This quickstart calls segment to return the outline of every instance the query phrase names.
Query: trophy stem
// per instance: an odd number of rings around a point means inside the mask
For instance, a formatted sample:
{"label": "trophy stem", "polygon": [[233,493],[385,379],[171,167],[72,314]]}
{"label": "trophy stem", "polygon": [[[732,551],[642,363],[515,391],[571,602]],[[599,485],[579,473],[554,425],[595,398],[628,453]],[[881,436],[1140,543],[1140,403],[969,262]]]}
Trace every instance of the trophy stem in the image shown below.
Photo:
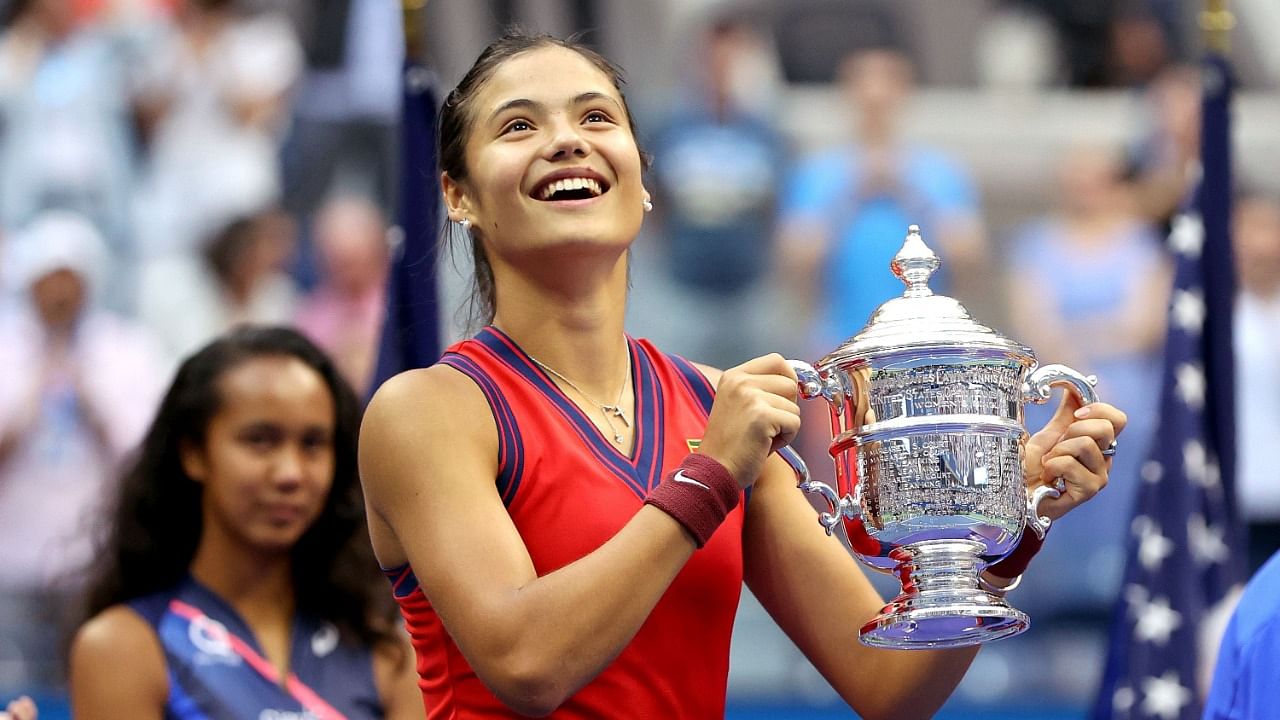
{"label": "trophy stem", "polygon": [[894,550],[890,556],[899,561],[894,573],[903,585],[902,593],[882,609],[879,615],[860,629],[861,641],[870,646],[900,649],[932,648],[967,646],[1015,635],[1027,629],[1029,621],[1026,615],[979,586],[978,577],[986,563],[982,560],[983,544],[969,540],[930,540],[903,546]]}

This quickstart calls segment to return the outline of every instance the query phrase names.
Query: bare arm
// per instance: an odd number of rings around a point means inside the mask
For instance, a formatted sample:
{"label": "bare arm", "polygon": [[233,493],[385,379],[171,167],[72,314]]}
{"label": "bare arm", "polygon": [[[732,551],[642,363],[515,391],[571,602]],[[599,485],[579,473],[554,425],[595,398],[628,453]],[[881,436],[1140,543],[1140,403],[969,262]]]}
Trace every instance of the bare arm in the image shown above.
{"label": "bare arm", "polygon": [[858,639],[858,629],[876,614],[884,604],[855,561],[838,540],[823,533],[814,512],[795,485],[795,476],[786,464],[773,459],[753,491],[744,532],[745,581],[768,612],[849,705],[863,718],[931,718],[963,677],[977,649],[895,651],[865,647]]}
{"label": "bare arm", "polygon": [[70,690],[72,715],[79,720],[161,720],[168,692],[167,669],[159,640],[147,622],[126,606],[116,606],[106,610],[81,627],[74,638],[70,655]]}
{"label": "bare arm", "polygon": [[423,720],[425,713],[423,698],[417,684],[417,677],[413,651],[406,639],[392,645],[385,645],[375,648],[373,656],[374,678],[387,720]]}

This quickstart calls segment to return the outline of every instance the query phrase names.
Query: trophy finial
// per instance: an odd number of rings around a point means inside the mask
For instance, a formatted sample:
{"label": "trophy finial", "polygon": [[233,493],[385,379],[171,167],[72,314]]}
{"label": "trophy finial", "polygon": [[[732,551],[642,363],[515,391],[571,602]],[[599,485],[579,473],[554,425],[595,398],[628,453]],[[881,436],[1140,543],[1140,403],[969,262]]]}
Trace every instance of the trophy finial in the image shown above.
{"label": "trophy finial", "polygon": [[939,257],[924,243],[918,225],[913,224],[908,227],[907,236],[902,247],[891,262],[891,268],[894,274],[908,286],[903,297],[925,297],[933,294],[928,285],[930,277],[940,264]]}

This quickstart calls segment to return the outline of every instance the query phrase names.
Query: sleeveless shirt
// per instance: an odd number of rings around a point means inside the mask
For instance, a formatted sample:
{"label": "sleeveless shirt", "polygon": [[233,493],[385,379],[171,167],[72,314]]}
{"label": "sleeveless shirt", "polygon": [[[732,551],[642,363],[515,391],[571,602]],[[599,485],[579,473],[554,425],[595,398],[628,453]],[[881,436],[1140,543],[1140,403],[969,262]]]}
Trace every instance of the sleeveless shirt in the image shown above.
{"label": "sleeveless shirt", "polygon": [[[661,353],[648,341],[628,338],[635,400],[635,444],[630,454],[623,454],[527,354],[503,332],[488,326],[475,337],[450,347],[440,362],[461,371],[477,384],[489,403],[499,435],[496,487],[541,577],[579,559],[607,542],[640,510],[647,494],[694,449],[702,437],[714,391],[700,371],[683,359]],[[636,635],[609,666],[553,713],[554,718],[723,718],[731,631],[741,590],[743,506],[739,504],[703,548],[697,550],[672,582]],[[443,626],[408,564],[386,571],[416,649],[421,688],[430,720],[520,717],[505,706],[483,685]]]}
{"label": "sleeveless shirt", "polygon": [[383,717],[384,713],[374,679],[370,650],[343,640],[334,624],[298,615],[291,632],[290,673],[283,685],[244,620],[219,596],[190,577],[174,589],[133,600],[128,605],[154,627],[165,653],[169,690],[163,716],[168,720],[333,720]]}

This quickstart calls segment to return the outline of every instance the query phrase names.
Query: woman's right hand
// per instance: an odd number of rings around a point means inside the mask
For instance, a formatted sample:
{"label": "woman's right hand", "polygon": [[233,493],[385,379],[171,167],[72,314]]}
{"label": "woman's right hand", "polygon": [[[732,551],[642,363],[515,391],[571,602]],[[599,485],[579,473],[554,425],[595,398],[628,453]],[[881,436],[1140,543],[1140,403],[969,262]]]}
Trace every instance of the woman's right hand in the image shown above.
{"label": "woman's right hand", "polygon": [[724,372],[717,383],[716,395],[699,452],[720,462],[733,476],[741,487],[746,488],[755,482],[768,455],[792,441],[800,429],[800,410],[798,404],[798,385],[795,373],[781,355],[775,353],[755,358]]}

